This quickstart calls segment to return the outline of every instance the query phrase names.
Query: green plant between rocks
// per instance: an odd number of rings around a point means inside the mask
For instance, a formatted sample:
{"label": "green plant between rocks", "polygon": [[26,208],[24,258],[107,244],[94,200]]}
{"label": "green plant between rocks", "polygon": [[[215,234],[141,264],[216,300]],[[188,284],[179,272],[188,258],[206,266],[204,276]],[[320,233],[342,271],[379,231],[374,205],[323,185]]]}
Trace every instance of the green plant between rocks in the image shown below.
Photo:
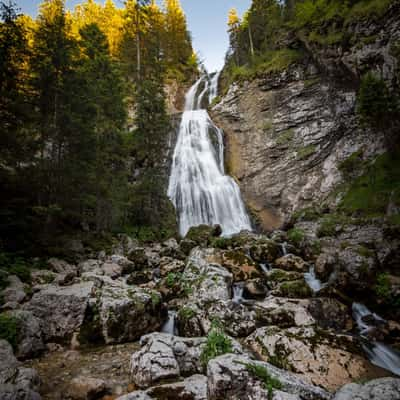
{"label": "green plant between rocks", "polygon": [[278,390],[282,388],[282,383],[278,379],[271,376],[267,368],[261,365],[254,364],[248,363],[243,363],[249,373],[254,377],[258,379],[262,382],[264,387],[268,392],[268,400],[272,400],[273,394],[273,390],[276,389]]}
{"label": "green plant between rocks", "polygon": [[200,359],[203,366],[206,367],[209,361],[219,356],[227,353],[231,353],[233,350],[232,340],[227,336],[225,334],[219,321],[213,321],[211,329],[207,336],[207,340],[204,348],[201,354]]}
{"label": "green plant between rocks", "polygon": [[16,318],[5,313],[1,314],[0,315],[0,339],[3,339],[9,342],[12,346],[15,349],[18,343],[17,344],[18,326],[18,321]]}

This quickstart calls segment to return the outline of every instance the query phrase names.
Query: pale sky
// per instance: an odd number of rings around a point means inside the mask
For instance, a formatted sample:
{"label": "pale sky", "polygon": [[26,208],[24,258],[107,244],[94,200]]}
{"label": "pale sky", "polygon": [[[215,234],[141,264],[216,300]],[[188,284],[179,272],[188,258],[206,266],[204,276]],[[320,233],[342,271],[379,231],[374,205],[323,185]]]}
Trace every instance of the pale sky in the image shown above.
{"label": "pale sky", "polygon": [[[211,72],[222,68],[226,51],[228,46],[227,21],[228,12],[230,8],[235,7],[241,16],[250,6],[251,0],[181,0],[182,6],[186,14],[189,28],[192,34],[194,47],[200,56],[204,61],[207,69]],[[37,13],[38,5],[42,2],[39,0],[14,0],[23,13],[27,13],[34,17]],[[66,0],[67,7],[72,9],[75,5],[82,2],[81,0]],[[117,5],[123,3],[119,0],[113,0]]]}

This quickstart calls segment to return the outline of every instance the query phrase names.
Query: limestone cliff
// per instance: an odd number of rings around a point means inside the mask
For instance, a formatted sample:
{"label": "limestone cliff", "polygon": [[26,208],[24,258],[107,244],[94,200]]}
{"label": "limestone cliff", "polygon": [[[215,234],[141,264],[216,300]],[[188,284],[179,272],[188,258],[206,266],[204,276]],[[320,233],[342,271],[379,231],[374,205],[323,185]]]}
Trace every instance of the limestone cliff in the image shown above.
{"label": "limestone cliff", "polygon": [[361,77],[366,71],[373,70],[383,77],[389,87],[398,85],[399,60],[394,55],[400,39],[400,4],[396,1],[381,20],[366,19],[350,25],[345,33],[350,38],[347,45],[317,45],[300,38],[293,39],[289,46],[297,46],[305,54],[301,62],[296,62],[283,71],[261,75],[254,79],[233,83],[212,111],[214,120],[224,129],[226,142],[226,160],[229,173],[238,179],[246,203],[256,214],[263,229],[277,228],[287,222],[294,211],[316,204],[332,207],[339,201],[340,195],[333,192],[344,179],[340,167],[341,163],[358,151],[362,160],[371,160],[386,150],[382,133],[369,130],[361,125],[355,112],[357,91]]}

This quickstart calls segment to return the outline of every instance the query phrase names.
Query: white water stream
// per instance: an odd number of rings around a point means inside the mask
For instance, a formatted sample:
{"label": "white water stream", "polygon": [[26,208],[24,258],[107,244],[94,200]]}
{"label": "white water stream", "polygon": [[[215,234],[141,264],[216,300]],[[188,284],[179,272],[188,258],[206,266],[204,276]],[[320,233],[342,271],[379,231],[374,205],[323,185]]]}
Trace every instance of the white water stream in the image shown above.
{"label": "white water stream", "polygon": [[178,137],[174,152],[168,190],[168,195],[178,212],[180,233],[183,237],[191,227],[203,224],[209,225],[220,224],[223,235],[228,236],[243,230],[251,230],[251,223],[242,200],[239,188],[235,181],[229,176],[225,174],[223,154],[223,136],[221,130],[215,126],[206,110],[201,108],[206,93],[210,90],[215,96],[218,83],[214,76],[212,82],[208,82],[208,76],[203,76],[192,86],[186,95],[185,108],[180,125]]}
{"label": "white water stream", "polygon": [[357,324],[361,337],[366,341],[363,345],[364,350],[373,364],[390,371],[395,374],[400,376],[400,353],[388,346],[380,342],[370,341],[367,336],[368,332],[375,328],[368,323],[367,319],[373,320],[378,324],[386,323],[384,322],[386,321],[376,314],[371,312],[365,305],[358,303],[353,303],[352,307],[353,317]]}

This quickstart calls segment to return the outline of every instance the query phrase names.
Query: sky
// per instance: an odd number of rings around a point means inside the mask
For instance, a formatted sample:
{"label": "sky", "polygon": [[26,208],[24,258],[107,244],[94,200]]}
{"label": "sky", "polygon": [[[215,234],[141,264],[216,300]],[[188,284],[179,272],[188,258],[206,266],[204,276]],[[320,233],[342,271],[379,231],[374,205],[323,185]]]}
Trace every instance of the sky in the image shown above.
{"label": "sky", "polygon": [[[188,27],[192,34],[194,48],[204,62],[207,69],[211,72],[222,68],[224,62],[224,58],[229,42],[227,31],[227,16],[230,8],[235,7],[241,16],[250,6],[251,0],[180,0],[187,17]],[[29,14],[34,17],[36,16],[38,7],[41,2],[40,0],[14,0],[23,13]],[[67,7],[71,9],[82,0],[66,0]],[[122,2],[119,0],[113,0],[117,4]]]}

